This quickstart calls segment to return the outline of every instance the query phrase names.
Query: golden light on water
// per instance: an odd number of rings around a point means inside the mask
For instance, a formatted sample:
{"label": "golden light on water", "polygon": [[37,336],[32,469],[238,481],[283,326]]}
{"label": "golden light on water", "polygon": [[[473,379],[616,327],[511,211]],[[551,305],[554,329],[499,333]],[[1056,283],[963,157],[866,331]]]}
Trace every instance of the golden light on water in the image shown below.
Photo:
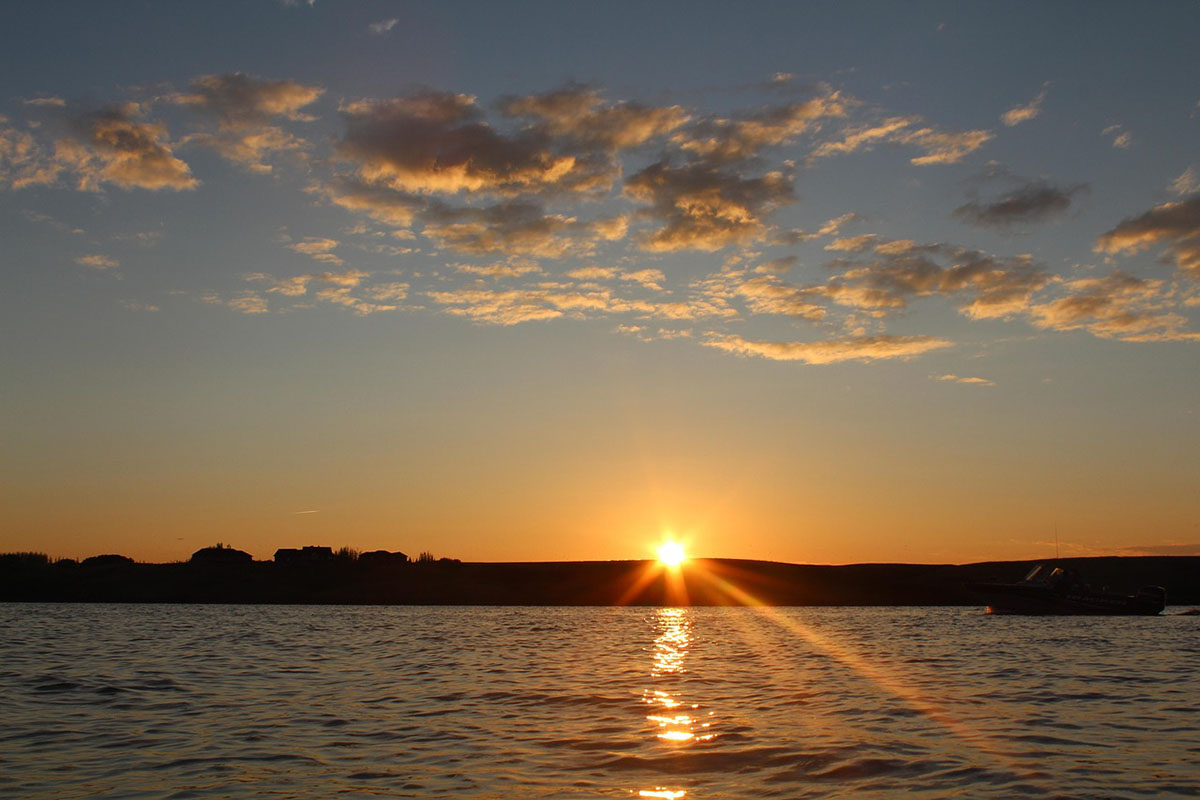
{"label": "golden light on water", "polygon": [[686,561],[686,554],[684,548],[680,543],[669,540],[659,546],[657,552],[659,561],[664,565],[670,567],[677,567]]}
{"label": "golden light on water", "polygon": [[[657,632],[652,652],[653,656],[650,672],[652,684],[643,691],[643,701],[653,709],[645,718],[652,726],[654,738],[672,751],[715,739],[717,734],[706,732],[712,722],[702,722],[696,717],[701,708],[699,703],[685,703],[679,692],[680,680],[687,672],[686,664],[688,651],[692,641],[691,631],[693,612],[686,608],[659,608],[654,613],[654,622]],[[681,798],[686,795],[686,789],[657,786],[638,791],[638,797],[665,798]],[[673,562],[665,557],[664,547],[659,549],[660,562],[667,566],[678,566],[684,559],[681,545],[673,554],[680,558]]]}

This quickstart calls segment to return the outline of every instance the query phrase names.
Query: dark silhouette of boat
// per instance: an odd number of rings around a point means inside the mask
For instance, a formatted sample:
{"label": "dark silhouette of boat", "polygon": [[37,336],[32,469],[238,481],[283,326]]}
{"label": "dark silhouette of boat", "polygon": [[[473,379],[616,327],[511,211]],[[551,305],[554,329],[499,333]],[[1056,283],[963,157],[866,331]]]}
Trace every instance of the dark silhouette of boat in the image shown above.
{"label": "dark silhouette of boat", "polygon": [[968,584],[967,589],[987,603],[987,613],[996,614],[1048,615],[1158,615],[1166,606],[1166,590],[1160,586],[1144,586],[1132,595],[1087,586],[1073,570],[1039,564],[1031,569],[1022,581],[1014,583],[982,582]]}

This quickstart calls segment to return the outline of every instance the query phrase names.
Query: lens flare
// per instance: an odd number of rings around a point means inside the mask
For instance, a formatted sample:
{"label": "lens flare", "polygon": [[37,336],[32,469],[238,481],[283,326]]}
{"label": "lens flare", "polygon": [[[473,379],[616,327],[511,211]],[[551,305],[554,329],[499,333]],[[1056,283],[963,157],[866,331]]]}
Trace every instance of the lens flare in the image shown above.
{"label": "lens flare", "polygon": [[660,562],[666,566],[671,567],[676,567],[682,564],[686,559],[686,555],[682,545],[673,541],[668,541],[659,546],[657,553]]}

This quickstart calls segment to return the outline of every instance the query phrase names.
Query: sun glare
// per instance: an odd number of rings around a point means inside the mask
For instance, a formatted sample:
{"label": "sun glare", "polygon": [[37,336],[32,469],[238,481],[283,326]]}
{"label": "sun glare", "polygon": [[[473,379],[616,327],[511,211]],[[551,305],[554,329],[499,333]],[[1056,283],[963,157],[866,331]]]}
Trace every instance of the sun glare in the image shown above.
{"label": "sun glare", "polygon": [[668,541],[659,546],[657,553],[660,562],[664,565],[670,567],[675,567],[680,565],[687,559],[682,545],[676,542]]}

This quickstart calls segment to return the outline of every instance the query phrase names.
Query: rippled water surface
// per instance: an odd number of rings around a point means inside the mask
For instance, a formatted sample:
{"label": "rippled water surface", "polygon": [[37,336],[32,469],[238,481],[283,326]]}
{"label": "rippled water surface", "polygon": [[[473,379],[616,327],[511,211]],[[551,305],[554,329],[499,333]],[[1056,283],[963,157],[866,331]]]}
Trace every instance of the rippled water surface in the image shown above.
{"label": "rippled water surface", "polygon": [[1038,619],[984,616],[976,609],[653,609],[10,605],[0,606],[0,796],[9,797],[595,797],[730,798],[753,797],[990,797],[1121,798],[1200,797],[1200,617]]}

